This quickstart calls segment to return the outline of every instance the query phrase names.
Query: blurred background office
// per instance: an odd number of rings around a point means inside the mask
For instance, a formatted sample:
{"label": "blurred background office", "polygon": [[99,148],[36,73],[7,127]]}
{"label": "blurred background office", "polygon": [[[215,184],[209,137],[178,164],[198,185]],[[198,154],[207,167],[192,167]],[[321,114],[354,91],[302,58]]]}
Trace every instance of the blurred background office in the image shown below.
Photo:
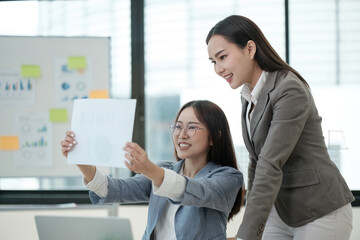
{"label": "blurred background office", "polygon": [[[168,127],[181,104],[191,99],[210,99],[219,104],[225,111],[230,122],[240,167],[246,175],[247,153],[242,140],[240,126],[240,111],[232,111],[234,104],[240,106],[239,92],[229,89],[227,83],[214,74],[212,65],[208,59],[205,38],[208,31],[216,22],[231,14],[241,14],[253,19],[260,27],[278,53],[305,77],[309,82],[323,120],[324,135],[331,157],[346,179],[351,189],[360,190],[360,152],[356,150],[360,144],[360,128],[356,126],[360,119],[358,108],[360,84],[360,0],[321,0],[317,1],[305,0],[224,0],[220,1],[196,0],[132,0],[90,0],[86,1],[0,1],[0,35],[41,36],[111,36],[111,98],[138,98],[141,110],[137,114],[135,138],[146,148],[152,161],[173,160],[173,155]],[[33,178],[23,182],[19,179],[0,179],[2,188],[34,189],[51,188],[52,184],[63,188],[72,187],[77,182],[62,180],[53,181]],[[118,175],[123,176],[131,174],[124,170]],[[131,28],[132,19],[137,22]]]}
{"label": "blurred background office", "polygon": [[[258,24],[276,51],[293,67],[300,72],[309,83],[323,121],[324,136],[331,157],[345,178],[349,186],[354,192],[360,190],[360,126],[360,113],[357,109],[360,102],[360,0],[354,0],[197,0],[114,0],[60,1],[0,1],[0,35],[39,36],[111,36],[111,82],[110,94],[112,98],[138,98],[138,106],[133,139],[146,148],[150,159],[155,162],[174,159],[171,140],[168,127],[173,120],[178,109],[183,103],[193,99],[209,99],[221,106],[228,117],[234,140],[239,165],[246,178],[248,157],[241,135],[240,113],[240,92],[229,88],[226,82],[214,74],[212,65],[208,59],[205,37],[212,26],[220,20],[231,14],[240,14],[248,17]],[[64,176],[55,178],[34,177],[28,178],[0,177],[0,190],[5,190],[84,189],[78,178]],[[116,169],[114,173],[122,178],[132,175],[128,170]],[[239,111],[233,111],[237,104]]]}

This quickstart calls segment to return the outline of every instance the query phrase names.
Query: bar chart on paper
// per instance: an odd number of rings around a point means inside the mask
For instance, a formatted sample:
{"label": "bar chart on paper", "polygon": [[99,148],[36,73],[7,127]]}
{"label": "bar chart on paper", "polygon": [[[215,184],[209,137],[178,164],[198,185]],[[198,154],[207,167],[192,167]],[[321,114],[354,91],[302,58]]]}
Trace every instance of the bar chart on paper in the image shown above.
{"label": "bar chart on paper", "polygon": [[0,71],[0,105],[19,105],[24,106],[22,105],[30,106],[35,104],[35,80],[31,78],[25,78],[20,76],[19,70],[11,71]]}
{"label": "bar chart on paper", "polygon": [[38,140],[37,140],[31,142],[27,141],[26,140],[22,146],[22,148],[35,148],[46,147],[47,145],[47,141],[43,138],[45,137],[42,137]]}
{"label": "bar chart on paper", "polygon": [[18,136],[20,137],[20,150],[14,153],[14,158],[15,156],[14,162],[17,167],[48,167],[52,166],[52,143],[52,126],[50,122],[46,113],[36,113],[27,115],[16,114],[14,119],[16,123]]}

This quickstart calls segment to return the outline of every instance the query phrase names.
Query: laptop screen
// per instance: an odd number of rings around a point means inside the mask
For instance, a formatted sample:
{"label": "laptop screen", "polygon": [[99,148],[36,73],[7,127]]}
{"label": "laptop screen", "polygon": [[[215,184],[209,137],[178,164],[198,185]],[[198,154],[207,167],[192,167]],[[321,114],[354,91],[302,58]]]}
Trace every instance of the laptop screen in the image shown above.
{"label": "laptop screen", "polygon": [[68,240],[72,239],[81,240],[133,240],[130,222],[128,218],[110,217],[90,217],[68,216],[59,216],[37,215],[36,214],[35,219],[39,240],[62,240],[66,239]]}

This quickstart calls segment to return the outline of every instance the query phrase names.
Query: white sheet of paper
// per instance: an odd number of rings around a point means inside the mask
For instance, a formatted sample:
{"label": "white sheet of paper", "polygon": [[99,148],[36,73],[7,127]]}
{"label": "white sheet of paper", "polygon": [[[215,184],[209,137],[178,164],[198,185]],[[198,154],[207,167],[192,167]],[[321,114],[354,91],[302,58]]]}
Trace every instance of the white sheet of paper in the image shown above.
{"label": "white sheet of paper", "polygon": [[125,159],[125,152],[123,148],[126,142],[132,141],[132,137],[135,115],[136,99],[76,99],[74,103],[71,126],[72,131],[75,133],[75,138],[78,143],[68,155],[68,164],[82,164],[102,166],[126,168],[124,163]]}

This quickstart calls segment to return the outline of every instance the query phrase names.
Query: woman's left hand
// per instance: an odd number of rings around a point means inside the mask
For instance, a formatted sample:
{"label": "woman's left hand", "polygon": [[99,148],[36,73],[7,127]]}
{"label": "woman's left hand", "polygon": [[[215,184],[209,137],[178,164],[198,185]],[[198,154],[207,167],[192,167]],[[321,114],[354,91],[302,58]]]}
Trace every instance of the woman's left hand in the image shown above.
{"label": "woman's left hand", "polygon": [[136,173],[139,173],[144,175],[148,178],[153,181],[155,185],[160,186],[163,180],[164,176],[164,170],[155,164],[150,161],[144,149],[140,147],[137,143],[132,142],[128,142],[123,149],[123,150],[127,152],[124,157],[129,161],[125,161],[125,165],[126,165],[128,169]]}
{"label": "woman's left hand", "polygon": [[125,165],[132,171],[136,173],[140,173],[146,175],[147,172],[151,171],[151,170],[154,166],[152,165],[154,165],[148,158],[147,154],[144,149],[143,149],[136,143],[132,142],[128,142],[123,149],[123,150],[127,152],[124,157],[129,161],[127,163],[125,160]]}

